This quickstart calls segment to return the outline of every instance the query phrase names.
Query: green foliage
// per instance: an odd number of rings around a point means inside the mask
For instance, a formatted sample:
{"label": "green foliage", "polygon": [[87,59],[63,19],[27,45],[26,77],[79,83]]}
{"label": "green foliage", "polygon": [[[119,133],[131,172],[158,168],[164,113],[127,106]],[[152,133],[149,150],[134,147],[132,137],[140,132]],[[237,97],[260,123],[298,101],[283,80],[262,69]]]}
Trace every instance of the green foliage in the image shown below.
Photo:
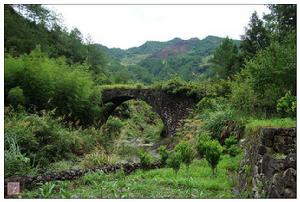
{"label": "green foliage", "polygon": [[239,71],[240,66],[239,62],[238,49],[233,40],[229,39],[230,38],[225,38],[222,42],[220,46],[217,48],[211,61],[215,66],[215,70],[217,74],[218,78],[222,78],[226,79],[232,77],[235,73]]}
{"label": "green foliage", "polygon": [[[249,83],[245,82],[233,82],[232,85],[232,93],[230,96],[230,102],[232,106],[236,109],[245,113],[253,113],[259,104],[259,99],[257,94],[254,90]],[[239,78],[238,75],[237,78]]]}
{"label": "green foliage", "polygon": [[141,165],[143,168],[147,168],[147,167],[153,160],[153,159],[152,155],[148,152],[144,150],[141,150],[139,153],[139,157]]}
{"label": "green foliage", "polygon": [[80,163],[83,167],[88,168],[96,166],[108,165],[112,165],[116,163],[117,162],[117,158],[113,155],[109,155],[107,154],[102,150],[96,150],[91,153],[87,154],[86,154]]}
{"label": "green foliage", "polygon": [[283,41],[288,33],[296,31],[296,12],[297,8],[296,4],[272,4],[267,6],[270,9],[271,13],[264,16],[267,25],[266,26],[273,36],[272,37],[276,40]]}
{"label": "green foliage", "polygon": [[289,90],[283,97],[278,100],[277,105],[277,111],[282,114],[285,115],[293,117],[297,116],[296,115],[296,96],[291,95],[291,93]]}
{"label": "green foliage", "polygon": [[[247,61],[245,67],[241,73],[237,78],[236,82],[233,86],[233,90],[232,99],[235,106],[239,106],[240,109],[246,109],[249,111],[255,108],[257,113],[259,111],[264,112],[268,115],[276,112],[276,106],[278,99],[284,96],[284,93],[290,90],[292,95],[295,95],[296,85],[296,55],[295,42],[291,34],[286,36],[285,43],[272,42],[270,46],[263,50],[258,52],[252,60]],[[248,93],[246,95],[243,91]]]}
{"label": "green foliage", "polygon": [[231,135],[227,138],[226,138],[224,143],[225,147],[225,153],[226,153],[233,157],[237,155],[241,152],[241,149],[238,147],[237,142],[238,144],[238,140],[235,135]]}
{"label": "green foliage", "polygon": [[15,139],[19,146],[21,153],[26,155],[31,161],[34,166],[45,166],[52,162],[58,161],[64,159],[72,159],[75,154],[81,154],[85,152],[88,152],[96,146],[99,134],[92,134],[92,129],[80,130],[72,130],[62,125],[59,121],[59,119],[53,119],[50,112],[42,112],[41,116],[20,111],[16,112],[10,109],[6,109],[5,116],[5,126],[4,130],[5,134],[4,138],[5,140],[5,150],[9,150],[10,146],[9,141],[11,138]]}
{"label": "green foliage", "polygon": [[52,198],[52,196],[55,191],[55,187],[56,187],[55,183],[51,182],[46,182],[46,183],[42,185],[39,189],[39,194],[41,198]]}
{"label": "green foliage", "polygon": [[258,51],[263,49],[270,45],[270,37],[268,32],[264,24],[263,20],[259,19],[257,15],[257,14],[256,10],[252,15],[249,22],[248,26],[245,31],[245,34],[241,36],[242,41],[241,42],[240,46],[242,58],[243,57],[245,61],[245,59],[249,59],[253,58]]}
{"label": "green foliage", "polygon": [[90,172],[85,174],[80,180],[81,183],[85,185],[92,185],[96,184],[93,182],[97,181],[100,181],[104,179],[105,177],[105,173],[101,171],[99,172]]}
{"label": "green foliage", "polygon": [[237,137],[236,139],[235,135],[230,135],[229,137],[225,139],[224,144],[226,148],[228,148],[232,146],[232,145],[236,145],[238,142]]}
{"label": "green foliage", "polygon": [[205,132],[203,132],[198,135],[196,147],[198,155],[201,157],[205,157],[207,147],[207,143],[212,140],[211,139],[210,132],[209,134],[206,130]]}
{"label": "green foliage", "polygon": [[207,130],[212,132],[212,137],[216,139],[220,140],[221,136],[220,136],[222,132],[230,121],[231,122],[237,121],[236,120],[233,110],[227,107],[222,110],[220,110],[220,109],[214,112],[210,112],[207,114],[206,123],[204,127]]}
{"label": "green foliage", "polygon": [[94,44],[89,40],[87,44],[84,41],[81,33],[76,27],[69,32],[61,23],[61,20],[56,13],[40,5],[5,5],[5,17],[4,21],[5,29],[5,50],[10,52],[17,56],[25,53],[29,53],[38,45],[40,45],[42,52],[46,53],[51,57],[55,58],[64,56],[69,64],[81,63],[79,64],[88,63],[91,71],[100,75],[104,68],[103,68],[107,61],[106,60],[101,48]]}
{"label": "green foliage", "polygon": [[168,160],[167,158],[167,163],[168,167],[172,168],[176,174],[177,174],[180,168],[181,163],[182,161],[181,154],[178,152],[172,151],[170,154]]}
{"label": "green foliage", "polygon": [[220,160],[221,155],[223,151],[223,149],[219,142],[215,140],[212,140],[208,141],[206,146],[205,153],[205,158],[208,162],[213,171],[213,175],[215,174],[215,170]]}
{"label": "green foliage", "polygon": [[[70,115],[65,119],[83,124],[91,124],[98,120],[101,109],[99,104],[100,96],[99,91],[92,80],[91,75],[86,70],[84,66],[76,65],[69,67],[63,59],[51,59],[37,48],[28,55],[23,55],[17,58],[7,55],[5,59],[5,98],[9,101],[15,102],[12,93],[16,94],[15,90],[12,91],[8,100],[8,92],[15,87],[21,88],[26,99],[25,106],[29,109],[52,109],[56,108],[56,113],[59,115]],[[20,98],[20,90],[18,90],[19,96]],[[9,102],[5,104],[11,104]]]}
{"label": "green foliage", "polygon": [[54,172],[58,172],[68,170],[72,168],[74,163],[72,161],[60,160],[62,161],[53,162],[55,163],[50,163],[47,167],[48,171]]}
{"label": "green foliage", "polygon": [[23,91],[20,87],[16,87],[11,89],[10,89],[8,93],[7,99],[10,104],[14,107],[16,108],[16,107],[20,105],[23,106],[25,103],[25,98],[23,92]]}
{"label": "green foliage", "polygon": [[169,156],[169,152],[166,148],[166,146],[162,145],[159,147],[160,160],[162,165],[165,166],[167,162],[167,160]]}
{"label": "green foliage", "polygon": [[[190,167],[188,177],[186,172],[181,170],[177,173],[173,172],[172,169],[166,168],[147,170],[138,170],[128,175],[124,176],[121,172],[105,174],[101,172],[91,172],[86,174],[77,180],[67,181],[68,186],[64,186],[66,191],[70,194],[70,198],[124,198],[128,199],[137,198],[174,198],[178,199],[187,198],[202,198],[206,199],[211,198],[235,198],[241,196],[233,194],[232,190],[237,184],[237,171],[239,167],[239,163],[242,157],[241,155],[237,156],[233,158],[226,154],[220,161],[218,167],[218,171],[212,179],[211,174],[211,169],[206,160],[194,160]],[[34,188],[31,190],[22,190],[21,194],[22,198],[40,198],[38,188]],[[62,188],[61,182],[56,183],[56,191],[52,196],[52,198],[63,198],[63,196],[57,191]]]}
{"label": "green foliage", "polygon": [[69,184],[71,183],[63,181],[59,183],[59,194],[60,198],[66,199],[71,197],[71,193],[72,192],[68,191]]}
{"label": "green foliage", "polygon": [[114,135],[120,133],[121,128],[123,127],[123,123],[122,122],[119,118],[115,117],[112,117],[111,115],[107,121],[103,129],[103,132],[104,130],[107,134]]}
{"label": "green foliage", "polygon": [[13,138],[9,138],[8,140],[7,138],[7,144],[9,144],[9,149],[6,149],[4,152],[5,162],[4,160],[5,177],[18,176],[28,175],[29,173],[33,171],[30,164],[30,159],[25,156],[25,155],[21,153],[20,149],[17,143]]}
{"label": "green foliage", "polygon": [[182,162],[188,167],[192,162],[195,156],[195,151],[194,153],[193,146],[187,141],[181,141],[180,143],[176,145],[175,150],[176,152],[180,154]]}

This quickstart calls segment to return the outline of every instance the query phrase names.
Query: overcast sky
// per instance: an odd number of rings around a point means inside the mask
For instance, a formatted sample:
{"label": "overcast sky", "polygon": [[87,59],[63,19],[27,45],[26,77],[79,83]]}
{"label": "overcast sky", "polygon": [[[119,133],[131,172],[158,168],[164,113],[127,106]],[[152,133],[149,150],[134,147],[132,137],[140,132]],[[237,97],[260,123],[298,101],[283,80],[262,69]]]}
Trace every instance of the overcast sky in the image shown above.
{"label": "overcast sky", "polygon": [[102,44],[110,48],[115,47],[126,49],[132,47],[139,46],[148,41],[167,41],[177,37],[184,39],[196,37],[201,39],[209,35],[213,35],[223,37],[227,36],[234,39],[240,39],[240,35],[244,34],[244,28],[248,23],[251,15],[255,10],[261,17],[263,12],[268,14],[269,10],[263,5],[182,5],[178,6],[174,5],[169,5],[165,6],[161,5],[125,5],[48,5],[47,7],[62,15],[63,19],[63,24],[70,29],[76,27],[80,30],[84,37],[90,36],[93,42]]}

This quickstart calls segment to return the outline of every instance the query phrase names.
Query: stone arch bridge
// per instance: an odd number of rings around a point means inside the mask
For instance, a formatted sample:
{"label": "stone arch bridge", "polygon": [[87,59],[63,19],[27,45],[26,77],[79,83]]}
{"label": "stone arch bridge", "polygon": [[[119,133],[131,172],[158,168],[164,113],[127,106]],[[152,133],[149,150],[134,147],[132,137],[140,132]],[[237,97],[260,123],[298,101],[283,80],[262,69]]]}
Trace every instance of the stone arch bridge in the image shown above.
{"label": "stone arch bridge", "polygon": [[116,108],[124,102],[132,99],[136,99],[144,101],[151,106],[155,110],[162,120],[164,124],[164,135],[167,136],[175,134],[177,128],[181,126],[182,122],[188,115],[190,111],[196,104],[199,99],[194,98],[188,96],[184,94],[175,94],[177,95],[167,93],[165,90],[159,89],[134,89],[116,88],[111,89],[102,89],[102,101],[104,105],[105,103],[103,122],[106,122],[108,118]]}

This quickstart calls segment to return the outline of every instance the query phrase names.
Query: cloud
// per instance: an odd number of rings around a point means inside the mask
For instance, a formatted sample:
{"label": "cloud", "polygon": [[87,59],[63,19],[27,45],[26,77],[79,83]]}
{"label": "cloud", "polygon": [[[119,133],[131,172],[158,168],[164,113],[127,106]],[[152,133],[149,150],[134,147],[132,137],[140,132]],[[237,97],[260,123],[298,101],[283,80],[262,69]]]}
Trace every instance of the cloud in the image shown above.
{"label": "cloud", "polygon": [[268,13],[268,9],[263,5],[183,5],[179,6],[173,5],[152,5],[148,6],[136,5],[60,5],[49,5],[48,8],[53,9],[62,14],[64,18],[64,24],[69,28],[77,27],[81,31],[84,36],[90,35],[94,42],[103,44],[109,47],[114,47],[127,48],[140,45],[149,40],[166,41],[176,37],[187,39],[194,37],[203,38],[209,35],[214,35],[223,37],[228,36],[235,39],[239,39],[244,32],[244,27],[248,24],[251,14],[256,10],[260,16],[264,12]]}

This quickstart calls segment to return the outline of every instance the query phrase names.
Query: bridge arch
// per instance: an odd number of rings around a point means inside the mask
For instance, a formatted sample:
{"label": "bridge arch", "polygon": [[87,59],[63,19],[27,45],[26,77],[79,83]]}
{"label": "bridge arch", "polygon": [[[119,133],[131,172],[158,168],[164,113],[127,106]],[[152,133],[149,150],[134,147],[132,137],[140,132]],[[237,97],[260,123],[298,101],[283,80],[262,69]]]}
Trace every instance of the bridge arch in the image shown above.
{"label": "bridge arch", "polygon": [[136,99],[141,100],[145,102],[153,108],[155,112],[159,115],[163,122],[166,136],[170,135],[174,135],[177,129],[182,125],[182,121],[186,118],[190,111],[196,104],[196,100],[192,98],[185,95],[174,95],[166,93],[164,90],[158,89],[106,89],[102,91],[102,101],[105,105],[103,121],[104,123],[108,118],[118,106],[127,101],[132,99]]}

